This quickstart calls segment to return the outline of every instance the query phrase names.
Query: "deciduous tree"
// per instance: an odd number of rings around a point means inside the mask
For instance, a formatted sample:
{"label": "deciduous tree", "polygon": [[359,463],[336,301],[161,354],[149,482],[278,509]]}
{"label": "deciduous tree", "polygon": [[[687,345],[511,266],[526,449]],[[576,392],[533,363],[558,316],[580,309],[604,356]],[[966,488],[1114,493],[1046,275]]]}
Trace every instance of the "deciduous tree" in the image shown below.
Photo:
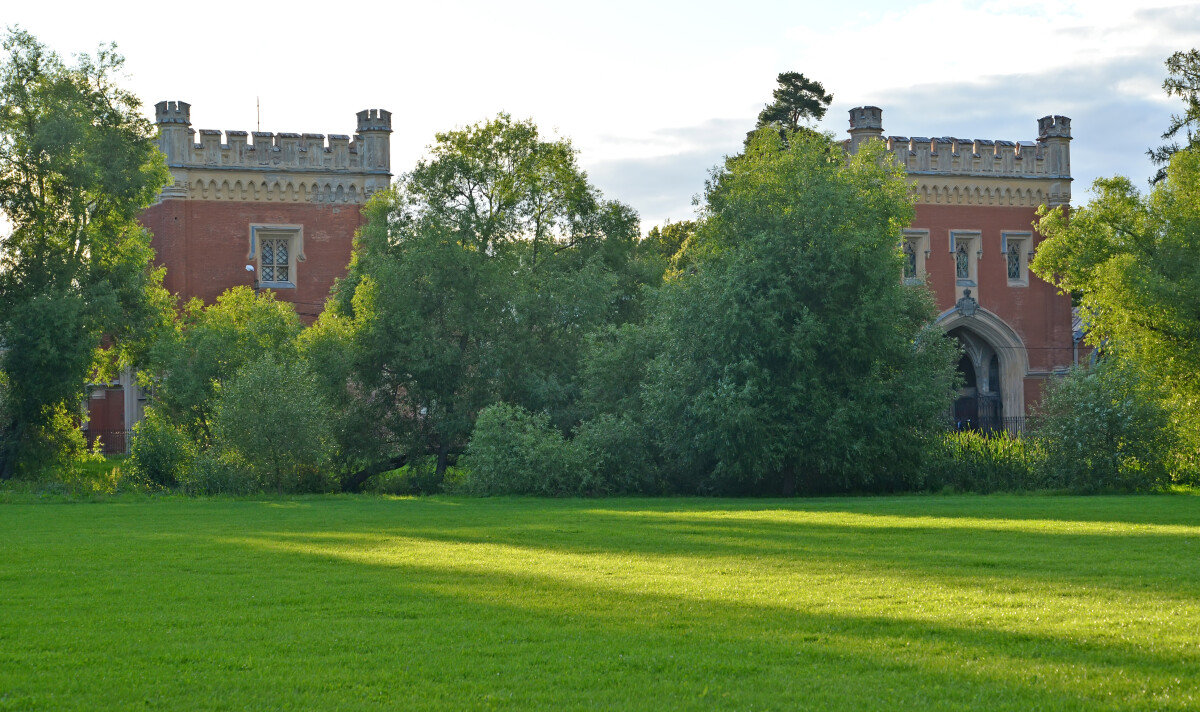
{"label": "deciduous tree", "polygon": [[[161,287],[161,274],[148,269],[152,255],[147,232],[136,222],[140,211],[151,203],[170,176],[153,140],[153,128],[140,112],[140,101],[115,83],[123,61],[112,46],[102,47],[95,56],[82,55],[70,68],[26,31],[11,30],[3,43],[8,56],[0,68],[0,208],[12,224],[11,232],[0,237],[0,367],[7,381],[5,422],[0,423],[0,476],[9,476],[19,460],[31,467],[82,443],[68,414],[77,412],[90,369],[118,359],[133,360],[132,345],[168,315],[169,299]],[[111,349],[100,351],[101,337],[109,337]],[[111,370],[101,369],[99,377],[111,376]]]}
{"label": "deciduous tree", "polygon": [[1165,385],[1169,409],[1189,452],[1180,452],[1179,467],[1194,473],[1198,463],[1200,412],[1200,249],[1200,149],[1180,149],[1171,157],[1165,178],[1144,195],[1125,177],[1098,179],[1093,186],[1095,196],[1088,205],[1071,211],[1042,209],[1038,229],[1045,237],[1031,266],[1035,273],[1063,290],[1077,294],[1086,322],[1088,342],[1149,380]]}
{"label": "deciduous tree", "polygon": [[913,215],[903,170],[884,160],[877,146],[848,157],[831,149],[831,140],[819,134],[792,133],[786,142],[773,130],[756,133],[746,154],[729,161],[708,184],[703,222],[697,235],[701,256],[695,272],[663,287],[651,326],[659,351],[649,363],[642,398],[647,432],[656,434],[663,460],[678,488],[706,491],[787,493],[895,487],[918,463],[924,437],[941,426],[953,379],[953,346],[931,325],[934,313],[928,292],[901,285],[897,236]]}
{"label": "deciduous tree", "polygon": [[388,434],[393,446],[416,455],[437,453],[440,473],[451,455],[464,448],[478,413],[488,404],[505,400],[547,414],[558,428],[566,430],[576,421],[578,359],[587,333],[601,324],[621,320],[636,310],[638,271],[627,269],[637,249],[637,215],[623,204],[603,201],[579,168],[569,141],[543,139],[533,123],[501,115],[496,119],[438,135],[430,156],[367,207],[368,222],[358,237],[349,275],[338,286],[332,309],[321,321],[347,329],[355,360],[348,382],[351,395]]}

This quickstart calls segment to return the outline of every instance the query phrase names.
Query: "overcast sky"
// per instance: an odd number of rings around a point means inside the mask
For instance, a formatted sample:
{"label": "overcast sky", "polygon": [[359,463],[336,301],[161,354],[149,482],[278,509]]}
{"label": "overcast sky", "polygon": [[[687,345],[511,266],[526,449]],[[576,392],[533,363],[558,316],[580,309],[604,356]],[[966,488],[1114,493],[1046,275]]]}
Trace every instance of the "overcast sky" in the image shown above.
{"label": "overcast sky", "polygon": [[845,138],[848,108],[880,105],[887,134],[1034,140],[1039,116],[1063,114],[1073,119],[1072,163],[1076,204],[1085,201],[1093,178],[1120,173],[1143,185],[1153,171],[1144,154],[1182,105],[1161,92],[1168,55],[1200,44],[1200,4],[1175,0],[1054,2],[939,0],[912,2],[866,0],[850,3],[612,0],[602,3],[489,2],[272,3],[28,2],[6,6],[1,21],[22,26],[65,57],[113,40],[127,59],[127,86],[140,95],[150,116],[156,101],[180,99],[192,104],[193,128],[254,130],[256,98],[261,102],[261,129],[274,132],[354,133],[356,110],[381,107],[393,111],[392,166],[397,175],[409,169],[440,130],[469,125],[503,111],[535,121],[543,131],[571,138],[595,186],[640,211],[644,226],[691,217],[708,169],[738,149],[782,71],[796,70],[823,82],[835,100],[820,127]]}

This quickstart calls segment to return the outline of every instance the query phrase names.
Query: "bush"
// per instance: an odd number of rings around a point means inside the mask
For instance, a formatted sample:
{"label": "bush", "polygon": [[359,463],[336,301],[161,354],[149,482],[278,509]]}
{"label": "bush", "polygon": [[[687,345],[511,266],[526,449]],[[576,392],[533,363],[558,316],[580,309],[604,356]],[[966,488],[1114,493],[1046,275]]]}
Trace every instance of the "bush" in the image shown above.
{"label": "bush", "polygon": [[1082,492],[1115,491],[1146,491],[1160,488],[1169,483],[1171,466],[1179,441],[1166,406],[1164,392],[1132,369],[1110,360],[1105,360],[1092,367],[1075,369],[1066,377],[1050,385],[1041,404],[1035,434],[1044,444],[1046,456],[1043,462],[1043,476],[1051,486]]}
{"label": "bush", "polygon": [[1042,489],[1047,485],[1041,474],[1041,463],[1046,456],[1039,442],[1028,438],[1011,436],[1006,433],[986,434],[974,431],[945,432],[930,438],[920,479],[912,484],[918,489],[937,491],[945,489],[983,493]]}
{"label": "bush", "polygon": [[601,414],[593,419],[585,422],[577,429],[574,445],[590,457],[597,491],[607,494],[630,493],[660,493],[663,489],[658,465],[652,452],[643,426],[626,415]]}
{"label": "bush", "polygon": [[243,367],[221,390],[215,405],[213,421],[213,462],[235,463],[250,472],[253,480],[278,492],[319,492],[334,489],[336,484],[327,471],[333,449],[333,440],[325,400],[317,390],[315,380],[303,363],[281,361],[269,353]]}
{"label": "bush", "polygon": [[600,489],[590,462],[590,455],[575,442],[566,440],[560,432],[552,427],[546,414],[533,414],[518,406],[501,403],[486,408],[480,412],[466,453],[459,463],[466,473],[459,489],[464,492],[477,495],[528,494],[556,496],[590,494]]}
{"label": "bush", "polygon": [[133,474],[160,487],[173,488],[179,483],[180,477],[190,469],[198,453],[197,445],[183,432],[156,409],[149,408],[142,420],[133,427],[130,456],[126,465]]}
{"label": "bush", "polygon": [[245,495],[261,492],[263,485],[252,468],[234,452],[210,448],[197,455],[190,468],[180,474],[178,482],[179,488],[183,493],[194,496],[201,495]]}

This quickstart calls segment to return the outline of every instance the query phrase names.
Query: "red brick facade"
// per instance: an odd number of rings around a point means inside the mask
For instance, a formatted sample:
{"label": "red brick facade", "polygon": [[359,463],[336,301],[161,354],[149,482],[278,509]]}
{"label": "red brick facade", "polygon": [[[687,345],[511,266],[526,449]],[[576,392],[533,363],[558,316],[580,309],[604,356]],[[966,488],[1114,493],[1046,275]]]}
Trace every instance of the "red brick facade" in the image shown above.
{"label": "red brick facade", "polygon": [[363,222],[359,205],[297,204],[275,204],[255,202],[170,199],[153,206],[143,214],[142,221],[153,235],[152,243],[159,264],[166,266],[165,287],[184,301],[196,296],[209,304],[230,287],[240,285],[253,286],[257,274],[245,271],[246,264],[254,266],[255,258],[251,253],[251,225],[297,225],[303,228],[304,260],[295,262],[295,288],[274,288],[277,299],[294,303],[300,316],[309,322],[320,312],[335,280],[344,275],[350,258],[354,232]]}
{"label": "red brick facade", "polygon": [[1039,402],[1045,380],[1070,368],[1077,356],[1069,297],[1029,272],[1028,265],[1041,238],[1033,228],[1038,205],[1067,206],[1070,200],[1070,119],[1052,115],[1039,119],[1037,141],[1000,141],[972,139],[883,136],[882,111],[875,106],[851,109],[848,148],[852,153],[864,140],[884,141],[888,152],[908,171],[916,201],[916,216],[902,243],[907,262],[905,281],[915,288],[931,288],[940,312],[938,323],[963,346],[964,356],[959,366],[965,380],[954,414],[961,423],[986,421],[1012,429]]}

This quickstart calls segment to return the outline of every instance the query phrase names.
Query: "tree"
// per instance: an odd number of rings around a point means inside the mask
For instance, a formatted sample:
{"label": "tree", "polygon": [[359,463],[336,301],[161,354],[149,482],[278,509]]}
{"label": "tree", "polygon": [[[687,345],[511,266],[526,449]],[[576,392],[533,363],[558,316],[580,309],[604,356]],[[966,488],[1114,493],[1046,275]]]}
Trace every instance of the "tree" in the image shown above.
{"label": "tree", "polygon": [[300,360],[282,360],[269,351],[242,367],[221,388],[215,400],[213,418],[214,450],[228,453],[250,471],[254,480],[278,491],[327,491],[326,483],[330,481],[326,468],[330,462],[333,440],[326,404],[318,389],[315,378]]}
{"label": "tree", "polygon": [[954,347],[931,325],[934,313],[929,293],[901,285],[897,236],[913,215],[903,172],[873,146],[850,157],[831,151],[832,140],[819,134],[792,133],[785,142],[774,130],[758,131],[744,155],[731,160],[708,183],[696,271],[661,288],[649,327],[658,350],[648,364],[642,395],[646,432],[656,434],[663,461],[676,488],[704,491],[793,493],[895,487],[918,466],[923,439],[938,428],[951,399]]}
{"label": "tree", "polygon": [[152,376],[155,405],[170,421],[184,429],[196,441],[206,446],[213,438],[212,419],[217,395],[222,386],[245,366],[269,354],[280,360],[295,360],[297,352],[297,339],[303,327],[291,304],[277,300],[270,290],[257,294],[247,286],[241,286],[225,291],[213,305],[205,306],[198,298],[188,302],[171,328],[161,330],[148,354],[146,374]]}
{"label": "tree", "polygon": [[[773,93],[773,101],[760,112],[756,125],[756,130],[768,127],[776,129],[785,142],[789,134],[812,132],[811,128],[806,125],[809,120],[820,120],[825,114],[828,106],[833,100],[833,94],[826,94],[821,82],[810,80],[801,73],[793,72],[782,72],[777,77],[778,86]],[[753,132],[747,136],[746,144],[749,145]]]}
{"label": "tree", "polygon": [[1145,378],[1144,374],[1117,360],[1103,359],[1093,367],[1075,369],[1065,378],[1051,382],[1039,406],[1034,432],[1046,448],[1046,456],[1042,461],[1044,486],[1077,491],[1143,491],[1155,489],[1169,483],[1173,452],[1178,446],[1178,433],[1172,426],[1161,387]]}
{"label": "tree", "polygon": [[1194,133],[1193,129],[1200,125],[1200,51],[1193,49],[1187,52],[1177,51],[1165,62],[1170,76],[1163,83],[1163,90],[1170,96],[1177,96],[1185,101],[1185,109],[1183,115],[1172,115],[1167,129],[1160,138],[1171,142],[1156,149],[1146,151],[1153,163],[1160,167],[1150,182],[1157,183],[1165,179],[1168,165],[1172,156],[1181,149],[1180,144],[1174,140],[1182,131],[1187,139],[1185,147],[1196,148],[1200,143],[1200,133]]}
{"label": "tree", "polygon": [[1067,213],[1065,209],[1041,209],[1038,230],[1044,237],[1030,269],[1062,290],[1078,294],[1089,343],[1148,381],[1165,385],[1168,410],[1186,445],[1179,452],[1178,466],[1194,473],[1200,450],[1200,253],[1200,148],[1184,148],[1171,155],[1165,179],[1153,186],[1148,195],[1142,195],[1126,177],[1099,179],[1093,184],[1094,199],[1086,206]]}
{"label": "tree", "polygon": [[438,135],[430,157],[367,206],[367,223],[358,236],[351,267],[317,328],[346,331],[354,359],[346,391],[386,433],[390,446],[412,455],[437,454],[439,476],[453,455],[464,448],[479,411],[493,402],[507,401],[550,416],[551,422],[564,431],[576,422],[577,372],[585,335],[600,324],[623,319],[637,310],[638,271],[629,269],[637,248],[637,215],[625,205],[603,201],[579,168],[569,141],[543,141],[535,125],[502,114],[493,120]]}
{"label": "tree", "polygon": [[[153,140],[153,127],[139,114],[140,101],[113,82],[124,61],[112,46],[102,47],[94,58],[84,54],[70,68],[26,31],[14,29],[3,42],[9,58],[0,66],[0,208],[12,224],[11,234],[0,236],[0,341],[4,346],[0,367],[8,384],[5,422],[0,423],[0,477],[10,476],[18,462],[32,470],[83,444],[70,414],[77,413],[90,369],[108,364],[96,378],[110,377],[112,363],[136,359],[138,339],[166,318],[170,300],[161,286],[161,272],[150,272],[149,234],[136,222],[140,211],[151,204],[170,176]],[[100,350],[103,337],[112,348]]]}

